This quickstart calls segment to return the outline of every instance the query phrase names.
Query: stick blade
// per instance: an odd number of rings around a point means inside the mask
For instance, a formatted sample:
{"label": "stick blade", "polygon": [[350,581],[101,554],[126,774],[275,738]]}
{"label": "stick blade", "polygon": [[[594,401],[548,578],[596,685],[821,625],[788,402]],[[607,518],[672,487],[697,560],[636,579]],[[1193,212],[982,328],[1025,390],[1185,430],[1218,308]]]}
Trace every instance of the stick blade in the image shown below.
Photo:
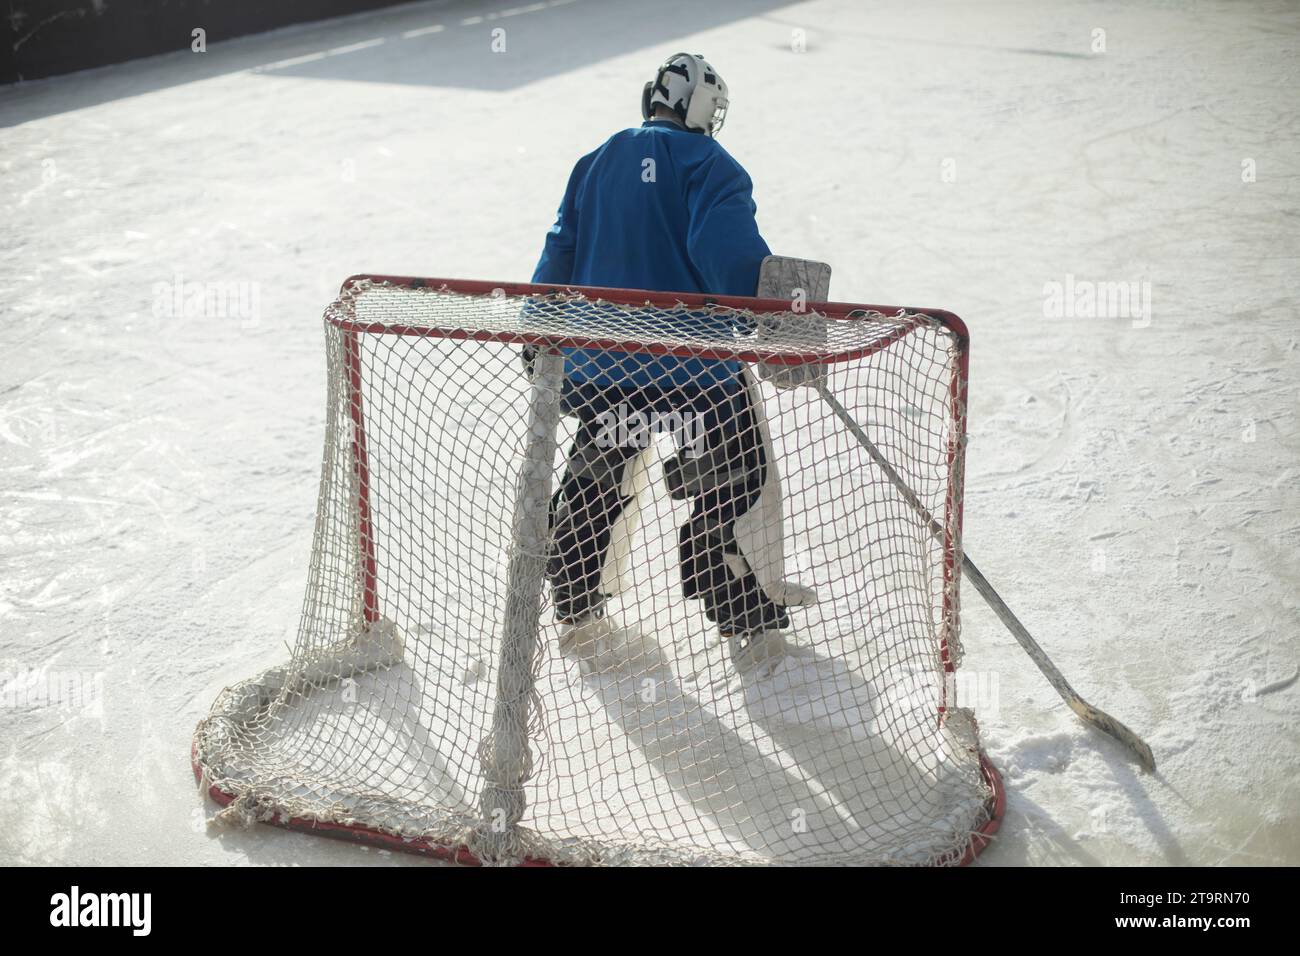
{"label": "stick blade", "polygon": [[1118,741],[1137,758],[1145,770],[1152,773],[1157,769],[1154,755],[1148,744],[1121,722],[1077,697],[1068,702],[1074,711],[1082,720]]}

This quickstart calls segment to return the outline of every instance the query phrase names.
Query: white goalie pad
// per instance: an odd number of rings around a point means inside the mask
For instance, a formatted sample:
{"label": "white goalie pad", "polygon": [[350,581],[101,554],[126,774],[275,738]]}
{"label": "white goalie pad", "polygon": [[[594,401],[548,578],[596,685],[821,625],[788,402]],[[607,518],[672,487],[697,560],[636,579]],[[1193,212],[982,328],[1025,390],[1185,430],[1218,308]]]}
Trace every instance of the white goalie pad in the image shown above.
{"label": "white goalie pad", "polygon": [[650,467],[656,450],[653,442],[644,452],[627,464],[620,489],[620,495],[627,502],[611,530],[611,542],[601,576],[600,591],[609,596],[621,594],[631,586],[631,576],[629,572],[629,559],[633,540],[640,526],[642,510],[651,498],[646,494],[650,487]]}
{"label": "white goalie pad", "polygon": [[758,499],[753,506],[735,521],[733,529],[738,548],[767,596],[776,603],[788,606],[802,606],[817,603],[817,593],[811,588],[786,579],[785,560],[785,531],[783,517],[781,480],[762,398],[752,372],[747,368],[742,370],[742,376],[750,398],[760,436],[765,462],[765,480]]}

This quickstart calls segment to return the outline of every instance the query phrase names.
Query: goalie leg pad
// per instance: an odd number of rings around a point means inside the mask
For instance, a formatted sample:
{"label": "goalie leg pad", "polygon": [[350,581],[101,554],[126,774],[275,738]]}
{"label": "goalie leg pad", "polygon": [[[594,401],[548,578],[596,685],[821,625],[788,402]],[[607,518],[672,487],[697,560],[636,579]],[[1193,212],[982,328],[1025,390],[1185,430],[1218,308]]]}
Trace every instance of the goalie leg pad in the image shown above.
{"label": "goalie leg pad", "polygon": [[746,368],[742,375],[753,419],[755,440],[765,452],[761,486],[754,501],[735,520],[733,531],[739,551],[760,583],[766,595],[782,606],[804,606],[817,603],[818,598],[815,590],[785,578],[785,532],[782,511],[782,488],[775,455],[770,452],[773,446],[761,399],[752,373]]}
{"label": "goalie leg pad", "polygon": [[707,617],[725,631],[789,626],[787,611],[767,594],[742,553],[735,534],[736,524],[760,498],[769,468],[770,446],[765,444],[754,412],[750,390],[741,381],[738,388],[706,390],[691,404],[704,415],[704,449],[683,449],[677,456],[680,477],[675,487],[669,476],[669,490],[681,490],[679,496],[695,499],[691,518],[679,531],[679,554],[684,596],[702,600]]}
{"label": "goalie leg pad", "polygon": [[587,615],[602,613],[607,595],[604,588],[610,585],[606,569],[610,561],[611,542],[625,533],[615,531],[624,510],[632,501],[625,486],[629,464],[641,454],[639,448],[611,445],[603,439],[599,417],[608,406],[611,397],[603,390],[586,385],[571,398],[571,406],[581,422],[569,451],[565,475],[550,507],[551,543],[546,572],[552,584],[556,615],[562,621],[575,621]]}
{"label": "goalie leg pad", "polygon": [[784,628],[791,624],[786,609],[769,598],[738,551],[731,534],[710,528],[706,518],[698,522],[693,520],[679,530],[679,550],[683,595],[703,601],[706,616],[725,632],[745,631],[760,628]]}

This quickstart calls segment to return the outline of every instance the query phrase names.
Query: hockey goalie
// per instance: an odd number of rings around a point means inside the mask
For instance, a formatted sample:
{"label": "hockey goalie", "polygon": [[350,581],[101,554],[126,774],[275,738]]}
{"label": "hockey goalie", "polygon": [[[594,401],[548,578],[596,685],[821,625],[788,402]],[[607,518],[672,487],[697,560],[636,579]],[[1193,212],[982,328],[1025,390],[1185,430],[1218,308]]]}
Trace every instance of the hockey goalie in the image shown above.
{"label": "hockey goalie", "polygon": [[[551,544],[547,569],[564,652],[585,655],[621,630],[606,616],[607,599],[618,589],[620,552],[636,526],[639,497],[647,492],[647,458],[654,454],[653,432],[671,432],[677,452],[662,464],[665,488],[674,499],[690,501],[690,518],[677,530],[680,580],[683,596],[698,600],[728,646],[736,671],[770,673],[788,650],[781,631],[790,625],[789,608],[812,600],[811,592],[784,581],[780,486],[768,430],[750,371],[735,360],[570,348],[565,353],[562,406],[579,424],[551,510]],[[770,249],[757,228],[751,180],[740,164],[716,141],[728,109],[728,87],[703,56],[682,53],[668,58],[642,92],[643,125],[617,133],[576,163],[531,281],[543,284],[596,286],[753,296]],[[714,327],[727,319],[691,314],[703,335],[749,330]]]}

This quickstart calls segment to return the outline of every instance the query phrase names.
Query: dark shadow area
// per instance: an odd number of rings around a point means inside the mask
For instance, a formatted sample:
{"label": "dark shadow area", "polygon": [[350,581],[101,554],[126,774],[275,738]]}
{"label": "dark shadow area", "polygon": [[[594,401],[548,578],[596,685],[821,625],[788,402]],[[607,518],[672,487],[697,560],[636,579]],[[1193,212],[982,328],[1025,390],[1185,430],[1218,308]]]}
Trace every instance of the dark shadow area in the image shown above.
{"label": "dark shadow area", "polygon": [[0,88],[0,128],[48,116],[237,72],[250,71],[268,76],[419,85],[471,90],[505,91],[638,50],[654,51],[646,71],[650,73],[657,57],[675,53],[681,37],[793,4],[786,0],[719,0],[705,5],[691,0],[662,0],[649,16],[641,0],[551,0],[512,4],[507,0],[446,0],[390,8],[369,14],[297,26],[209,46],[207,53],[177,52],[96,70]]}
{"label": "dark shadow area", "polygon": [[[626,667],[584,677],[586,689],[598,695],[604,711],[657,775],[642,784],[631,801],[621,791],[601,797],[601,820],[626,814],[637,818],[643,834],[673,845],[691,832],[698,848],[726,856],[739,853],[774,862],[916,862],[937,860],[959,847],[968,831],[955,819],[965,816],[973,829],[984,821],[967,778],[957,764],[930,773],[919,767],[917,754],[881,725],[889,706],[888,696],[846,662],[804,650],[800,657],[788,657],[775,677],[740,681],[714,673],[712,685],[688,687],[656,653]],[[647,819],[645,808],[671,807],[674,798],[690,807],[699,820],[711,820],[720,832],[706,841],[690,818]],[[657,691],[650,702],[644,697],[647,680]],[[617,834],[601,833],[602,838],[618,842]],[[582,818],[582,811],[571,811],[570,819]],[[758,730],[768,739],[760,746]]]}
{"label": "dark shadow area", "polygon": [[34,80],[190,48],[198,29],[207,42],[217,42],[295,24],[358,13],[394,5],[395,0],[296,0],[292,3],[269,3],[252,0],[133,0],[129,3],[107,3],[102,0],[5,0],[0,18],[0,83]]}

